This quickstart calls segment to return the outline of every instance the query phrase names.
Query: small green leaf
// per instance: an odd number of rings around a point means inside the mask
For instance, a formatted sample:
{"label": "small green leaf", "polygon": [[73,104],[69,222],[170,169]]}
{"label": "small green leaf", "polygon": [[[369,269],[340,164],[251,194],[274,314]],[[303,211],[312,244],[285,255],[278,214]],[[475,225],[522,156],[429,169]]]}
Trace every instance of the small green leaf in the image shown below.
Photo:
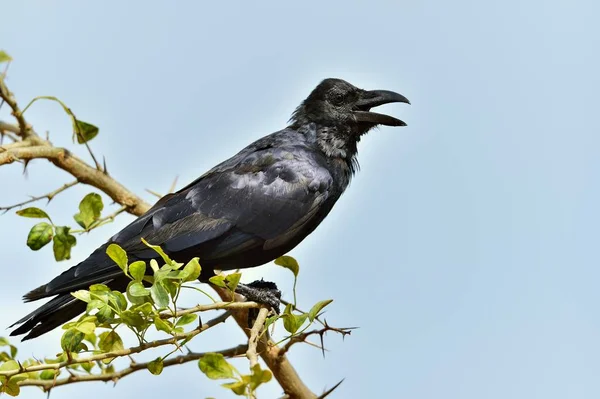
{"label": "small green leaf", "polygon": [[104,207],[101,196],[96,193],[89,193],[80,201],[79,208],[80,212],[74,215],[75,220],[82,228],[86,229],[90,227],[93,223],[99,219],[102,211]]}
{"label": "small green leaf", "polygon": [[20,388],[15,379],[11,379],[3,384],[2,384],[1,388],[1,392],[3,392],[11,396],[15,397],[19,395],[20,393]]}
{"label": "small green leaf", "polygon": [[72,292],[71,295],[78,299],[87,303],[89,303],[91,300],[91,296],[89,291],[87,290],[77,290],[79,291]]}
{"label": "small green leaf", "polygon": [[157,330],[159,331],[163,331],[167,333],[171,333],[172,329],[172,326],[167,322],[158,317],[157,316],[154,320],[154,324]]}
{"label": "small green leaf", "polygon": [[155,304],[158,308],[166,308],[169,304],[169,296],[167,291],[162,284],[156,283],[151,286],[150,293],[152,298]]}
{"label": "small green leaf", "polygon": [[176,325],[177,327],[186,325],[191,323],[195,321],[198,317],[198,315],[196,314],[187,314],[183,316],[176,322]]}
{"label": "small green leaf", "polygon": [[145,288],[141,282],[134,281],[134,282],[129,283],[129,285],[127,289],[128,294],[134,297],[140,297],[150,295],[150,292]]}
{"label": "small green leaf", "polygon": [[72,247],[76,245],[76,238],[69,233],[71,227],[65,226],[55,226],[55,232],[53,246],[53,251],[56,262],[57,261],[67,260],[71,258],[71,251]]}
{"label": "small green leaf", "polygon": [[252,372],[250,382],[250,386],[252,390],[256,390],[261,384],[269,382],[272,378],[272,374],[270,370],[262,370],[260,364],[257,364],[252,367]]}
{"label": "small green leaf", "polygon": [[288,304],[285,309],[282,316],[283,320],[284,327],[291,335],[295,334],[304,323],[308,317],[307,313],[298,315],[293,314],[291,308],[292,308],[291,304]]}
{"label": "small green leaf", "polygon": [[84,338],[85,334],[82,332],[74,328],[66,330],[61,339],[61,346],[64,351],[71,352],[77,351],[79,345]]}
{"label": "small green leaf", "polygon": [[112,243],[107,247],[106,253],[121,269],[127,276],[127,268],[128,258],[126,252],[117,244]]}
{"label": "small green leaf", "polygon": [[217,286],[222,288],[226,288],[227,287],[225,281],[225,276],[219,275],[215,275],[217,276],[210,277],[209,280],[211,283]]}
{"label": "small green leaf", "polygon": [[85,322],[79,323],[75,328],[79,331],[85,334],[89,334],[93,333],[96,327],[95,323],[87,321]]}
{"label": "small green leaf", "polygon": [[197,257],[190,260],[186,265],[181,272],[179,276],[183,282],[187,282],[196,280],[199,276],[201,272],[201,267]]}
{"label": "small green leaf", "polygon": [[119,311],[125,310],[127,307],[127,300],[123,294],[121,292],[117,291],[111,291],[108,296],[109,298],[109,302],[114,305],[118,312]]}
{"label": "small green leaf", "polygon": [[96,137],[99,132],[99,128],[89,123],[79,120],[74,120],[74,132],[76,137],[79,144],[83,144],[91,140]]}
{"label": "small green leaf", "polygon": [[132,310],[126,310],[120,314],[120,316],[124,323],[126,323],[128,326],[133,327],[140,329],[144,326],[145,322],[141,315],[139,313],[131,311]]}
{"label": "small green leaf", "polygon": [[10,360],[0,365],[0,371],[7,371],[18,370],[21,368],[20,367],[17,361],[13,360]]}
{"label": "small green leaf", "polygon": [[40,379],[45,380],[53,380],[57,375],[57,371],[55,370],[43,370],[40,374]]}
{"label": "small green leaf", "polygon": [[216,353],[208,353],[199,360],[198,364],[200,369],[208,378],[213,379],[225,379],[234,377],[233,367],[227,362],[222,354]]}
{"label": "small green leaf", "polygon": [[148,364],[148,370],[154,375],[160,375],[163,369],[163,359],[159,357],[152,361]]}
{"label": "small green leaf", "polygon": [[162,250],[160,246],[150,244],[143,238],[140,240],[147,246],[152,249],[160,255],[163,259],[166,264],[172,264],[174,263],[168,255]]}
{"label": "small green leaf", "polygon": [[17,211],[16,214],[23,217],[34,218],[45,218],[49,220],[50,220],[50,218],[48,214],[44,211],[36,207],[30,207]]}
{"label": "small green leaf", "polygon": [[274,263],[285,268],[289,269],[293,273],[295,277],[297,277],[299,273],[299,264],[293,257],[285,255],[287,256],[282,256],[278,258],[274,261]]}
{"label": "small green leaf", "polygon": [[240,396],[244,396],[246,395],[247,383],[243,381],[238,381],[234,382],[221,384],[222,387],[232,390],[235,394]]}
{"label": "small green leaf", "polygon": [[241,278],[241,273],[232,273],[228,275],[227,274],[226,281],[227,286],[231,291],[235,291],[238,285]]}
{"label": "small green leaf", "polygon": [[111,332],[106,331],[101,334],[100,333],[98,346],[102,351],[109,352],[116,351],[124,349],[124,346],[121,337],[114,331],[109,331]]}
{"label": "small green leaf", "polygon": [[327,299],[329,300],[324,300],[317,303],[311,308],[308,314],[308,319],[309,317],[310,322],[314,321],[315,319],[323,308],[330,304],[330,303],[334,301],[331,299]]}
{"label": "small green leaf", "polygon": [[102,292],[110,292],[111,290],[109,287],[104,284],[94,284],[90,286],[90,291],[95,293]]}
{"label": "small green leaf", "polygon": [[106,304],[104,304],[104,305],[100,307],[98,312],[96,315],[97,319],[99,323],[105,323],[111,321],[114,313],[110,306]]}
{"label": "small green leaf", "polygon": [[33,226],[29,233],[27,240],[27,244],[29,248],[35,251],[40,249],[50,242],[52,240],[53,232],[52,226],[46,222],[42,222],[37,224]]}
{"label": "small green leaf", "polygon": [[13,59],[11,56],[4,51],[2,50],[0,50],[0,63],[3,63],[12,61]]}
{"label": "small green leaf", "polygon": [[136,261],[129,265],[129,272],[132,278],[136,281],[141,282],[146,272],[146,263],[143,261]]}

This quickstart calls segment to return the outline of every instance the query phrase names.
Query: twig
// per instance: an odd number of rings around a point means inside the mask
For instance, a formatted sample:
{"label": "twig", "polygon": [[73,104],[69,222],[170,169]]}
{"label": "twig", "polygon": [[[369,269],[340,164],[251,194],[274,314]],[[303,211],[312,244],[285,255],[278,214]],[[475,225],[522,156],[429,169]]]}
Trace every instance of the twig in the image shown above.
{"label": "twig", "polygon": [[46,198],[50,202],[55,196],[71,187],[72,187],[79,183],[76,179],[75,181],[65,184],[59,188],[49,193],[40,196],[34,197],[33,196],[28,200],[12,205],[4,207],[0,207],[0,211],[8,212],[12,209],[23,206],[42,199]]}
{"label": "twig", "polygon": [[340,328],[332,327],[325,322],[324,325],[325,325],[322,329],[314,330],[299,334],[291,337],[285,345],[281,349],[278,355],[282,356],[289,351],[292,346],[297,343],[305,342],[308,337],[314,335],[319,335],[321,339],[321,347],[324,356],[325,349],[323,343],[323,337],[326,332],[331,331],[336,332],[340,334],[344,337],[351,334],[352,330],[356,329],[357,327]]}
{"label": "twig", "polygon": [[31,127],[24,118],[22,113],[17,104],[16,100],[13,95],[8,89],[5,84],[3,76],[0,80],[0,97],[5,103],[9,105],[12,110],[12,114],[16,119],[18,123],[19,127],[19,132],[14,132],[24,138],[27,138],[33,134]]}
{"label": "twig", "polygon": [[[129,367],[115,372],[96,375],[72,375],[66,378],[51,380],[28,379],[18,382],[20,386],[40,386],[44,391],[48,391],[55,387],[72,383],[80,382],[99,381],[111,381],[116,382],[120,379],[139,370],[147,369],[150,362],[136,363],[132,362]],[[181,364],[200,359],[209,352],[191,352],[185,355],[182,355],[163,361],[163,367],[167,367]],[[228,349],[211,352],[212,353],[219,353],[228,358],[239,356],[247,350],[247,345],[242,344]]]}
{"label": "twig", "polygon": [[[198,305],[187,309],[177,310],[177,317],[185,315],[190,313],[205,312],[208,310],[220,310],[218,309],[237,310],[259,308],[261,305],[255,302],[217,302],[215,303],[211,303],[207,305]],[[160,319],[169,319],[173,318],[173,313],[169,312],[164,312],[160,314]]]}
{"label": "twig", "polygon": [[248,343],[248,349],[246,355],[248,359],[250,364],[250,368],[253,368],[258,363],[257,346],[260,334],[264,326],[269,310],[263,307],[259,310],[258,315],[256,319],[250,332]]}

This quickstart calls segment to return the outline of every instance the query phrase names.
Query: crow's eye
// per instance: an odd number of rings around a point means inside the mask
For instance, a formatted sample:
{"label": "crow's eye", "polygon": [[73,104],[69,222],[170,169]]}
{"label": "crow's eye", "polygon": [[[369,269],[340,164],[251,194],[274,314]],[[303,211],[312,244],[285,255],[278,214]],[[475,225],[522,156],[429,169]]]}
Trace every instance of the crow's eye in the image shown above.
{"label": "crow's eye", "polygon": [[334,92],[336,93],[332,93],[331,100],[332,103],[336,105],[340,105],[343,104],[346,96],[345,93],[339,92]]}

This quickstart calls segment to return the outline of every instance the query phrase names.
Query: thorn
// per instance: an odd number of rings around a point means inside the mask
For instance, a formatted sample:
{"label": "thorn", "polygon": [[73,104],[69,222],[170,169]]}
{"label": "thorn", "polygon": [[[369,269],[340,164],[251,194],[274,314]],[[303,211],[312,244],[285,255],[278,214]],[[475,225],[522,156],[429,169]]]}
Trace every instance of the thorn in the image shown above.
{"label": "thorn", "polygon": [[323,399],[325,398],[341,385],[344,382],[345,378],[344,378],[335,385],[330,389],[325,392],[316,399]]}
{"label": "thorn", "polygon": [[103,156],[103,173],[108,176],[109,174],[108,169],[107,171],[106,159],[104,155]]}

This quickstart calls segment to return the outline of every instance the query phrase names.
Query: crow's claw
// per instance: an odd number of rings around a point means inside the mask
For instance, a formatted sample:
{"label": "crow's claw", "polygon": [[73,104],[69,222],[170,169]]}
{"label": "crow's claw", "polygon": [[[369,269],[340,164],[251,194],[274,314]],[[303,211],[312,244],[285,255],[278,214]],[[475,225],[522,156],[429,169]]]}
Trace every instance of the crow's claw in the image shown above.
{"label": "crow's claw", "polygon": [[236,288],[236,293],[243,295],[248,301],[252,301],[270,306],[278,315],[280,312],[280,303],[281,293],[277,288],[275,283],[262,280],[258,280],[248,284],[239,284]]}

